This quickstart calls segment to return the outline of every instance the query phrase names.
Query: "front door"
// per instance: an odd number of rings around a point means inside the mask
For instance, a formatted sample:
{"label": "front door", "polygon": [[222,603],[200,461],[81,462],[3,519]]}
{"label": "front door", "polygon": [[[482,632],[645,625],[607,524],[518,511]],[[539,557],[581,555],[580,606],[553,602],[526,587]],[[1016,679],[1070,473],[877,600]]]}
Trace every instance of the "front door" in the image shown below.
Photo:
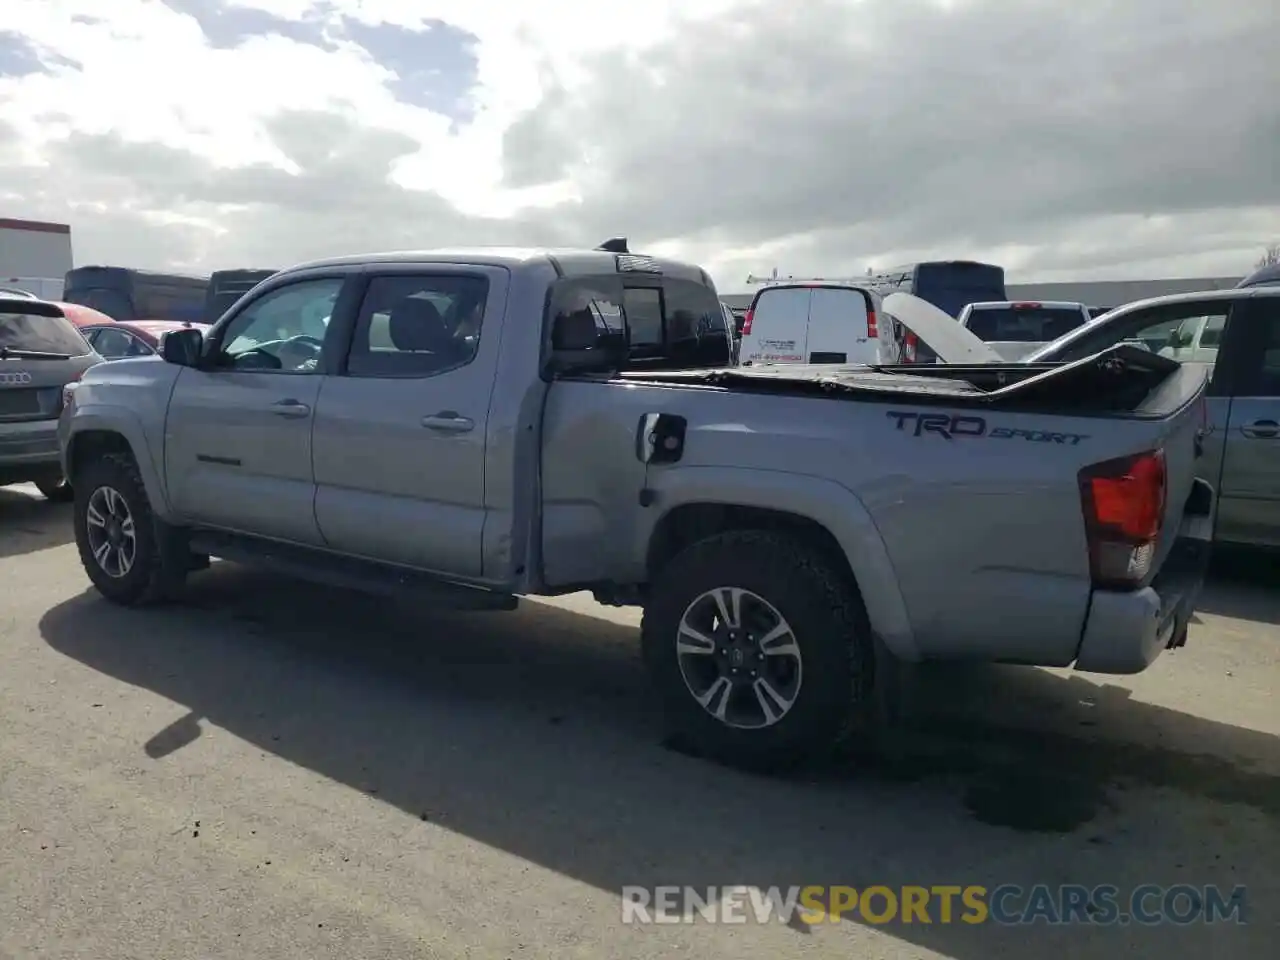
{"label": "front door", "polygon": [[[507,272],[496,268],[456,267],[434,263],[428,272],[371,274],[355,324],[348,357],[325,382],[317,407],[313,448],[316,485],[315,514],[327,544],[344,552],[462,578],[481,578],[486,520],[486,440],[507,287]],[[495,468],[505,473],[508,485],[512,464],[496,463]],[[511,502],[510,486],[495,487]]]}
{"label": "front door", "polygon": [[304,544],[322,544],[313,509],[315,486],[312,464],[312,426],[324,372],[327,324],[346,281],[340,275],[293,281],[273,288],[251,302],[211,335],[208,362],[199,369],[183,369],[174,388],[166,428],[165,460],[168,488],[173,509],[189,522]]}
{"label": "front door", "polygon": [[[1245,300],[1248,322],[1240,332],[1245,334],[1238,356],[1239,365],[1235,372],[1229,419],[1224,435],[1224,454],[1216,538],[1222,541],[1280,547],[1280,297],[1267,296]],[[1231,332],[1233,339],[1238,327],[1233,317]]]}

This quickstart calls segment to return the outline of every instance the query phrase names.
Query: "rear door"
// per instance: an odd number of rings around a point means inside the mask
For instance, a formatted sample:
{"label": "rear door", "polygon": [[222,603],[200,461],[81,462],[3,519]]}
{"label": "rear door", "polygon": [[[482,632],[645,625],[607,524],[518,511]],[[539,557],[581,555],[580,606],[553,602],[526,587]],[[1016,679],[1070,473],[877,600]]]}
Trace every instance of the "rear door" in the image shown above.
{"label": "rear door", "polygon": [[1280,297],[1268,296],[1241,300],[1223,335],[1223,354],[1219,365],[1225,380],[1229,380],[1232,397],[1217,400],[1229,402],[1229,412],[1219,441],[1223,450],[1216,538],[1222,541],[1280,547]]}
{"label": "rear door", "polygon": [[862,364],[880,363],[878,338],[869,332],[867,296],[856,288],[815,287],[811,290],[805,351],[807,363]]}
{"label": "rear door", "polygon": [[422,268],[371,270],[344,362],[325,381],[317,406],[314,430],[315,516],[326,545],[341,551],[456,577],[479,578],[482,574],[484,528],[487,520],[485,463],[487,427],[509,281],[508,271],[495,267],[433,264]]}
{"label": "rear door", "polygon": [[807,356],[807,335],[812,290],[804,287],[779,286],[767,288],[757,295],[750,316],[750,330],[744,330],[740,352],[740,363],[804,363]]}

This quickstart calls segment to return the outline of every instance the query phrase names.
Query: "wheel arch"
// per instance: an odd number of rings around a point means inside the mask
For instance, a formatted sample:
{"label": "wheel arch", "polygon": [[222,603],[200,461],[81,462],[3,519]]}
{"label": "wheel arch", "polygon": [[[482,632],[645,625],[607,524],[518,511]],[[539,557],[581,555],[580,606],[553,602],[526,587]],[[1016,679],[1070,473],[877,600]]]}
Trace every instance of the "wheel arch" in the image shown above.
{"label": "wheel arch", "polygon": [[899,658],[910,661],[920,659],[894,568],[875,523],[862,502],[848,489],[826,479],[771,471],[749,471],[715,468],[684,468],[651,481],[661,508],[641,530],[645,579],[651,581],[658,570],[683,549],[705,538],[730,530],[761,529],[784,532],[812,546],[859,592],[873,633]]}
{"label": "wheel arch", "polygon": [[163,517],[169,514],[167,498],[141,424],[131,412],[121,409],[108,411],[97,410],[77,411],[73,417],[63,447],[62,459],[64,472],[74,487],[76,474],[90,460],[105,453],[125,453],[132,457],[136,464],[153,511]]}

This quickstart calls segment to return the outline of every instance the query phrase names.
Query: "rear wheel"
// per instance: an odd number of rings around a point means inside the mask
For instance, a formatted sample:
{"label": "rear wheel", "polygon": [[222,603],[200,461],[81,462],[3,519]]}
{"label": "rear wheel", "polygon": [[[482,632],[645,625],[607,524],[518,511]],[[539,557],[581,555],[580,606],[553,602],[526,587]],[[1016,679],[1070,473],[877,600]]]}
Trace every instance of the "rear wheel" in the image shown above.
{"label": "rear wheel", "polygon": [[850,737],[860,719],[869,712],[873,649],[857,590],[813,548],[789,536],[760,531],[734,531],[699,542],[680,553],[655,578],[641,629],[644,651],[674,733],[696,754],[753,770],[785,768],[825,754]]}
{"label": "rear wheel", "polygon": [[135,605],[167,599],[181,586],[187,568],[169,545],[171,534],[154,516],[135,462],[128,453],[107,453],[77,471],[74,495],[73,525],[78,549],[85,571],[96,588],[105,598],[123,605]]}
{"label": "rear wheel", "polygon": [[71,502],[74,498],[74,493],[68,480],[64,476],[36,480],[35,485],[42,495],[51,502],[64,503]]}

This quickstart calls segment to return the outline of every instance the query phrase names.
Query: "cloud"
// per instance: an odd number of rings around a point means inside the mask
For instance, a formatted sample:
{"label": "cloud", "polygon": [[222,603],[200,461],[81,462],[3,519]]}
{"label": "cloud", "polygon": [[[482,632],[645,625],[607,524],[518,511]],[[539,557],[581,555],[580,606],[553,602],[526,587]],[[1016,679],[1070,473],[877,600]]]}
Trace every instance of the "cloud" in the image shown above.
{"label": "cloud", "polygon": [[0,30],[0,77],[22,78],[36,74],[50,73],[61,67],[77,68],[79,65],[36,43],[19,33],[9,30]]}
{"label": "cloud", "polygon": [[0,41],[0,191],[6,215],[70,219],[78,260],[204,270],[230,265],[283,264],[326,253],[477,243],[588,243],[622,233],[637,245],[702,261],[728,292],[751,270],[860,275],[866,266],[953,255],[993,259],[1025,279],[1079,279],[1244,273],[1280,228],[1280,111],[1272,101],[1280,71],[1271,49],[1274,13],[1270,0],[1227,0],[1216,8],[1181,0],[1056,3],[1040,0],[813,0],[797,6],[757,0],[653,1],[640,16],[619,16],[616,5],[574,0],[514,6],[504,0],[139,0],[9,0]]}

